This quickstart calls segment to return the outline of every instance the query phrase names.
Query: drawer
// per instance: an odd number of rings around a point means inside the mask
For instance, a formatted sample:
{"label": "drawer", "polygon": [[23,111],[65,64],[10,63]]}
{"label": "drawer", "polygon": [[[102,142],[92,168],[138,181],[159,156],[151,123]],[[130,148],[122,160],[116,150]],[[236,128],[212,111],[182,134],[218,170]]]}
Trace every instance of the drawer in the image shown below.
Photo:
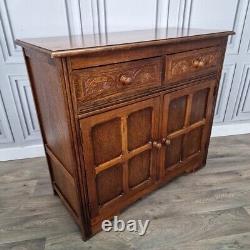
{"label": "drawer", "polygon": [[203,75],[212,73],[217,71],[220,64],[221,53],[218,47],[211,47],[213,48],[208,48],[191,51],[179,53],[171,55],[166,55],[166,64],[164,84],[168,84],[175,81],[183,80]]}
{"label": "drawer", "polygon": [[161,85],[161,76],[162,68],[161,57],[156,57],[158,58],[153,58],[128,62],[96,67],[79,70],[74,70],[72,73],[72,79],[74,87],[75,93],[76,98],[78,102],[83,102],[90,101],[96,99],[100,99],[130,93],[134,91],[143,90],[156,86]]}

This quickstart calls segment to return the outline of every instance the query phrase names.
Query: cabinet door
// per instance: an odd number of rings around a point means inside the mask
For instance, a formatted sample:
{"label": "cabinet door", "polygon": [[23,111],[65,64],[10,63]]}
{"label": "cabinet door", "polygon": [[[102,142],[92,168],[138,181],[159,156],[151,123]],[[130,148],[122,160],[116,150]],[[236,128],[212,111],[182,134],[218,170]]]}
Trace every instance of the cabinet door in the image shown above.
{"label": "cabinet door", "polygon": [[90,200],[90,212],[92,218],[122,206],[123,202],[135,193],[146,188],[154,183],[156,174],[156,162],[155,158],[156,150],[152,150],[152,141],[158,137],[159,98],[157,97],[110,111],[82,119],[80,123],[82,135],[84,159],[87,179],[89,202]]}
{"label": "cabinet door", "polygon": [[188,87],[186,89],[177,91],[173,93],[167,94],[164,97],[163,110],[163,116],[161,132],[163,140],[163,147],[161,157],[161,169],[160,174],[163,179],[172,172],[180,171],[181,168],[190,167],[197,167],[202,164],[203,159],[205,152],[206,143],[209,138],[211,116],[214,103],[214,91],[216,80],[208,80],[206,81],[202,81],[198,84],[194,86]]}

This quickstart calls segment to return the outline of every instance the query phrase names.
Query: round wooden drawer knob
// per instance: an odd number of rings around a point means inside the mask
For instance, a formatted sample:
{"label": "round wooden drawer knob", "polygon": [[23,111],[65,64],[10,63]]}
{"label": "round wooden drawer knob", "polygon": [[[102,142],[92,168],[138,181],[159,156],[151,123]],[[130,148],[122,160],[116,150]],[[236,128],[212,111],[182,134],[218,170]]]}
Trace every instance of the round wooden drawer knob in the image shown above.
{"label": "round wooden drawer knob", "polygon": [[195,67],[199,67],[199,62],[200,64],[199,60],[195,60],[194,59],[193,64]]}
{"label": "round wooden drawer knob", "polygon": [[201,60],[194,60],[193,63],[194,66],[200,68],[198,67],[203,67],[205,64],[205,62]]}
{"label": "round wooden drawer knob", "polygon": [[153,143],[153,147],[157,149],[160,149],[162,146],[163,145],[159,142],[155,141]]}
{"label": "round wooden drawer knob", "polygon": [[123,74],[120,78],[120,82],[124,84],[125,85],[132,83],[132,78],[124,75]]}
{"label": "round wooden drawer knob", "polygon": [[206,64],[202,61],[199,62],[199,67],[202,67]]}
{"label": "round wooden drawer knob", "polygon": [[170,139],[163,138],[162,141],[163,144],[166,145],[170,145],[171,143]]}

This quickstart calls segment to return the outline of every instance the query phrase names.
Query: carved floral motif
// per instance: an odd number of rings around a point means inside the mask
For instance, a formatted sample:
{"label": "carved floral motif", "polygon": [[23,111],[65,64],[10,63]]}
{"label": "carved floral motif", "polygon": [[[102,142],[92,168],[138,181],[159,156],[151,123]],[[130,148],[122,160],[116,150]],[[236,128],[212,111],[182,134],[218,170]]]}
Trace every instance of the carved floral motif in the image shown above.
{"label": "carved floral motif", "polygon": [[184,58],[180,60],[172,61],[171,74],[173,76],[174,76],[190,72],[198,71],[202,69],[203,68],[212,67],[210,66],[216,65],[217,61],[217,55],[215,54],[204,54],[206,55],[201,55],[196,57],[192,56]]}
{"label": "carved floral motif", "polygon": [[[125,63],[119,67],[118,65],[102,66],[97,69],[87,70],[83,70],[81,74],[75,74],[74,79],[75,91],[77,100],[82,101],[90,100],[90,99],[103,97],[109,95],[115,94],[124,90],[129,89],[133,89],[154,84],[160,82],[160,64],[159,60],[152,59],[148,62],[132,63]],[[131,78],[131,81],[128,85],[121,81],[121,76],[125,76]]]}

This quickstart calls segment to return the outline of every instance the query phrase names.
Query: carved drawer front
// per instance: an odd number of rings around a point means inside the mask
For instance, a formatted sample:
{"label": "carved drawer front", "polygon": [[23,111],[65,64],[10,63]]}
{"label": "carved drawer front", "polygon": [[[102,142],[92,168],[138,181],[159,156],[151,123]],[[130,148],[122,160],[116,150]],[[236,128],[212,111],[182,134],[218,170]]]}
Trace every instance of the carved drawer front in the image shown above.
{"label": "carved drawer front", "polygon": [[117,95],[120,95],[128,92],[137,90],[146,89],[150,87],[156,86],[161,84],[161,61],[159,57],[153,58],[109,65],[73,71],[72,76],[75,92],[76,98],[78,102],[83,102],[95,99],[100,99]]}
{"label": "carved drawer front", "polygon": [[166,56],[166,63],[165,78],[164,82],[167,84],[173,83],[174,81],[183,80],[215,72],[218,70],[218,66],[220,61],[221,53],[217,47],[210,48],[201,49],[193,51],[184,52]]}

